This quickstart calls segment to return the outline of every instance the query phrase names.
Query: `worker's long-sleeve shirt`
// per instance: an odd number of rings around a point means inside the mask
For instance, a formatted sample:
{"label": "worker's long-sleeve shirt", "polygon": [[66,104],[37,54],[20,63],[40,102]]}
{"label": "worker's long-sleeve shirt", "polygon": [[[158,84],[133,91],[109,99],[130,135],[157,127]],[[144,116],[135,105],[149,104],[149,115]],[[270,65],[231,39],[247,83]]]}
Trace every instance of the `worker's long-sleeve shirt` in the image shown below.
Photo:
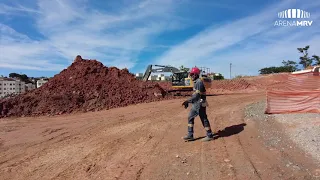
{"label": "worker's long-sleeve shirt", "polygon": [[[187,100],[189,101],[187,102],[194,104],[192,105],[198,109],[199,107],[200,109],[201,104],[206,100],[206,95],[205,97],[206,90],[204,84],[200,78],[198,78],[194,83],[194,92],[191,98]],[[201,100],[202,98],[202,102]]]}

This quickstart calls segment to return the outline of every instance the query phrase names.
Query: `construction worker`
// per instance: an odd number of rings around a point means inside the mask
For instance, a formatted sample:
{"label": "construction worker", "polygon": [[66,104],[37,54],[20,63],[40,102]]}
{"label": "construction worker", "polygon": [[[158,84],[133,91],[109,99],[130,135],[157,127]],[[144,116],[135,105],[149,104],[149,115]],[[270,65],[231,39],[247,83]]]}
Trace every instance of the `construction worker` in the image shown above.
{"label": "construction worker", "polygon": [[207,135],[206,137],[201,140],[204,141],[209,141],[213,139],[213,134],[211,129],[209,120],[207,118],[206,109],[207,103],[206,98],[206,94],[205,96],[206,90],[204,84],[200,78],[199,79],[200,73],[200,69],[196,67],[195,67],[191,69],[190,75],[192,79],[194,82],[194,92],[191,98],[185,101],[184,101],[182,105],[186,108],[187,108],[189,103],[193,104],[188,117],[188,135],[182,138],[186,141],[189,141],[194,140],[193,134],[194,132],[194,121],[195,117],[199,116],[204,127],[206,129]]}

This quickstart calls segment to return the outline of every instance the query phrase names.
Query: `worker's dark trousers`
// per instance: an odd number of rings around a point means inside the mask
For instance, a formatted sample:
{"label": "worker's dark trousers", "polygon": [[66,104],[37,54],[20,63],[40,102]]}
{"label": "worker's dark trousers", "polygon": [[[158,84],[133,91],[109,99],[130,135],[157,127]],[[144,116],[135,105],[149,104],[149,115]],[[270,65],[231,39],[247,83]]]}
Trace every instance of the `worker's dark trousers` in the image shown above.
{"label": "worker's dark trousers", "polygon": [[193,136],[194,130],[194,121],[195,117],[199,116],[201,120],[202,124],[206,130],[207,132],[207,136],[211,137],[212,135],[212,131],[210,125],[210,123],[207,117],[206,111],[206,107],[204,107],[196,108],[193,104],[193,107],[192,107],[188,117],[188,136]]}

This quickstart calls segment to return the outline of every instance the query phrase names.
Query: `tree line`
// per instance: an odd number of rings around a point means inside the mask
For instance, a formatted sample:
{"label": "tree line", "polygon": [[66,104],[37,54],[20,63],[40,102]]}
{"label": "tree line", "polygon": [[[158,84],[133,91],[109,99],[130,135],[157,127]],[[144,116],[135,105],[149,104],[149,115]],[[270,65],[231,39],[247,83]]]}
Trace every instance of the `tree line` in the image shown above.
{"label": "tree line", "polygon": [[273,73],[290,72],[298,71],[300,70],[298,67],[300,63],[305,70],[307,67],[320,65],[320,60],[319,56],[315,55],[312,55],[310,58],[308,51],[310,47],[309,45],[308,45],[303,48],[297,48],[298,52],[302,55],[299,57],[300,61],[298,63],[294,61],[289,60],[285,61],[283,59],[282,64],[284,65],[276,67],[277,66],[275,66],[263,68],[259,70],[260,74],[269,74]]}
{"label": "tree line", "polygon": [[38,78],[33,77],[29,77],[25,74],[11,73],[9,75],[10,78],[15,78],[20,79],[20,80],[25,82],[26,83],[34,83],[30,80],[33,79],[38,80],[42,78],[44,79],[48,79],[48,78],[43,76]]}

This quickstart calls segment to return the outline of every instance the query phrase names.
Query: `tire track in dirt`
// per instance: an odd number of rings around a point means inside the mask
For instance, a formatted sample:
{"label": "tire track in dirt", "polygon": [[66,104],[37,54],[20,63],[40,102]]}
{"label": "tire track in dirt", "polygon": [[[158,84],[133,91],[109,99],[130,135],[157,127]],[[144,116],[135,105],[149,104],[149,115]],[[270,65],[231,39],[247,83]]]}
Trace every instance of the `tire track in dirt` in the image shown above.
{"label": "tire track in dirt", "polygon": [[[167,128],[166,126],[165,131],[166,132],[154,134],[152,127],[155,126],[159,126],[159,123],[164,125],[163,123],[167,120],[163,120],[163,118],[159,117],[158,118],[154,118],[145,123],[145,129],[142,129],[133,135],[127,135],[130,136],[147,137],[147,140],[143,144],[140,148],[140,146],[135,148],[136,153],[132,155],[129,159],[127,164],[122,168],[125,170],[121,170],[120,175],[116,175],[117,179],[126,179],[138,174],[139,178],[142,175],[143,171],[147,165],[150,161],[145,158],[143,158],[153,153],[158,145],[159,145],[164,138],[165,137],[165,133],[170,130],[171,126],[170,124],[166,124]],[[141,159],[145,159],[142,162]],[[156,114],[155,117],[157,117]]]}
{"label": "tire track in dirt", "polygon": [[262,179],[259,173],[258,172],[258,171],[251,159],[243,147],[243,146],[238,136],[237,138],[239,143],[243,151],[249,162],[254,170],[255,174],[259,177],[258,178],[262,180]]}
{"label": "tire track in dirt", "polygon": [[[57,179],[63,179],[69,176],[75,172],[73,171],[78,171],[77,176],[82,175],[90,179],[94,176],[98,177],[100,172],[104,167],[103,163],[104,159],[108,159],[108,157],[111,157],[117,152],[118,148],[115,144],[123,144],[123,138],[134,131],[138,128],[145,126],[140,122],[129,123],[131,124],[126,124],[127,127],[131,127],[131,131],[128,131],[120,136],[116,133],[106,134],[102,135],[103,131],[97,134],[97,139],[91,142],[92,145],[86,145],[89,146],[96,146],[96,148],[91,150],[86,156],[82,156],[78,161],[72,164],[72,165],[65,169],[56,176]],[[101,141],[107,135],[109,140],[105,142]]]}
{"label": "tire track in dirt", "polygon": [[[236,179],[235,173],[236,174],[235,170],[233,168],[229,163],[225,162],[225,160],[230,159],[230,156],[227,150],[226,142],[225,141],[223,137],[222,138],[220,137],[215,136],[213,143],[216,148],[215,148],[213,153],[215,157],[216,163],[217,164],[221,166],[217,167],[217,168],[219,172],[217,180],[218,179]],[[222,110],[221,111],[220,113],[215,115],[216,117],[214,118],[213,125],[214,132],[216,132],[222,128],[223,127],[224,129],[224,127],[221,122],[224,118],[224,114],[227,113]],[[210,114],[212,118],[214,115]],[[219,108],[218,112],[220,110]]]}
{"label": "tire track in dirt", "polygon": [[[11,142],[12,146],[8,146],[4,138],[4,148],[10,162],[3,162],[0,166],[3,179],[116,179],[190,179],[194,180],[201,179],[220,179],[224,180],[241,179],[281,179],[283,167],[282,161],[286,158],[265,148],[257,137],[256,125],[243,120],[242,107],[263,97],[264,95],[254,94],[241,95],[215,96],[208,98],[210,106],[207,110],[209,119],[214,131],[221,130],[214,141],[206,142],[197,141],[185,142],[180,138],[187,133],[187,117],[189,109],[183,109],[180,100],[172,100],[139,105],[99,112],[50,118],[50,122],[44,118],[38,132],[41,133],[49,127],[53,129],[64,128],[60,133],[69,132],[48,142],[49,136],[24,143]],[[198,117],[195,121],[195,138],[206,134]],[[19,164],[10,172],[2,171],[12,163],[19,163],[20,158],[27,159],[25,163]],[[33,121],[33,125],[28,133],[32,134],[37,123]],[[21,154],[21,150],[29,145],[28,151]],[[17,159],[11,159],[17,154],[21,156]],[[19,133],[19,128],[15,131],[9,133]],[[59,133],[52,133],[53,136],[58,136]],[[31,146],[38,142],[38,146]],[[14,172],[19,170],[19,174]],[[242,125],[246,122],[247,126]]]}
{"label": "tire track in dirt", "polygon": [[[308,175],[303,172],[295,172],[292,170],[288,170],[288,169],[283,162],[290,160],[290,157],[284,157],[281,154],[270,151],[269,148],[265,147],[261,141],[261,139],[257,138],[260,135],[255,131],[257,131],[256,126],[250,125],[246,125],[240,133],[235,133],[234,135],[230,136],[223,137],[227,152],[228,152],[228,160],[233,167],[235,173],[236,179],[279,179],[279,180],[297,177],[297,179],[301,178],[305,179]],[[227,127],[231,125],[238,125],[245,122],[244,118],[243,107],[249,103],[244,101],[237,105],[228,107],[228,109],[231,109],[229,116],[228,121],[221,121],[221,123],[216,121],[219,127]],[[233,130],[229,127],[229,131],[234,131],[238,132],[235,127]],[[227,115],[223,113],[222,118],[228,117]],[[219,137],[216,141],[220,139]]]}
{"label": "tire track in dirt", "polygon": [[[209,177],[217,179],[231,179],[234,173],[233,170],[225,166],[225,162],[223,160],[228,158],[229,156],[226,149],[224,140],[215,136],[215,140],[210,142],[205,142],[201,143],[201,173],[202,179],[206,179]],[[223,115],[229,111],[227,109],[219,108],[225,106],[226,100],[219,105],[219,106],[212,108],[209,106],[207,109],[208,118],[211,124],[211,128],[215,134],[219,128],[220,130],[221,122],[224,118]],[[201,130],[197,127],[196,131],[205,131],[201,123]],[[211,168],[213,163],[215,165],[212,167],[216,169],[213,172]],[[213,157],[210,152],[212,151]],[[213,104],[211,101],[209,104]],[[200,121],[198,116],[198,120]]]}
{"label": "tire track in dirt", "polygon": [[[212,153],[209,154],[207,153],[213,150],[213,154],[215,154],[216,149],[209,144],[198,141],[187,143],[182,142],[180,138],[178,142],[171,142],[174,143],[178,143],[185,148],[180,148],[175,146],[167,148],[177,148],[177,152],[178,150],[181,157],[181,155],[187,156],[189,162],[194,165],[199,164],[200,170],[193,170],[189,173],[190,170],[186,170],[185,174],[189,174],[189,178],[197,179],[196,174],[200,175],[204,178],[211,177],[209,178],[215,177],[215,179],[220,179],[220,173],[211,167],[215,168],[219,167],[219,162],[216,162],[215,158],[219,158],[219,156],[217,157],[212,156]],[[167,163],[172,164],[168,168],[164,167],[163,173],[168,175],[159,176],[164,178],[161,179],[167,179],[174,178],[169,174],[174,173],[178,174],[176,170],[179,166],[179,173],[184,171],[185,167],[182,167],[173,160],[171,160]],[[173,119],[180,118],[180,119],[184,116],[185,120],[179,121],[180,123],[176,124],[174,127],[181,129],[184,126],[183,131],[179,130],[179,136],[186,133],[187,123],[187,115],[189,110],[186,110],[181,113],[176,116],[178,117],[173,117]],[[196,123],[195,128],[196,126],[195,133],[197,134],[201,133],[205,133],[204,129],[197,119],[195,123]],[[170,132],[167,136],[175,137],[177,136],[177,132]],[[218,150],[216,154],[221,154],[226,151],[225,149],[223,150]],[[190,148],[189,152],[192,153],[192,156],[188,156],[188,148]],[[183,179],[187,177],[182,176],[178,176]],[[200,161],[197,160],[199,156]],[[226,167],[225,170],[229,170]],[[227,176],[226,179],[230,179]],[[165,147],[160,147],[163,149]],[[160,159],[155,160],[161,160]]]}
{"label": "tire track in dirt", "polygon": [[[166,133],[170,130],[172,126],[170,124],[166,124],[168,125],[164,128],[165,130],[163,134],[162,132],[159,136],[155,137],[155,136],[150,138],[146,141],[137,153],[129,159],[127,166],[126,165],[125,170],[122,171],[118,178],[127,179],[131,177],[135,174],[137,175],[135,179],[139,179],[141,176],[145,168],[151,161],[151,159],[141,162],[141,159],[143,159],[143,157],[152,155],[156,149],[157,147],[162,141],[165,137]],[[130,164],[132,164],[137,165],[133,168],[128,166]],[[155,142],[151,142],[152,139],[158,139],[153,141]]]}
{"label": "tire track in dirt", "polygon": [[202,143],[201,145],[201,161],[200,165],[201,173],[201,180],[202,180],[206,179],[204,177],[205,174],[204,169],[204,148]]}
{"label": "tire track in dirt", "polygon": [[[312,163],[312,159],[310,159],[304,155],[304,152],[299,149],[285,134],[281,134],[285,128],[280,128],[276,122],[271,119],[263,119],[252,117],[246,117],[247,128],[251,130],[241,134],[241,142],[251,160],[260,174],[262,179],[273,179],[277,180],[288,179],[316,179],[308,172],[308,168],[314,170],[317,166]],[[275,135],[276,137],[281,138],[281,142],[270,146],[270,139],[264,139],[264,134],[260,134],[261,130],[268,132]],[[297,169],[288,167],[288,163],[292,162],[295,166],[296,164]],[[247,141],[245,140],[253,137],[254,141]],[[293,148],[284,149],[281,147],[288,147],[290,146],[295,147]],[[258,150],[254,147],[262,147]],[[248,134],[249,131],[252,134]]]}
{"label": "tire track in dirt", "polygon": [[[219,139],[220,143],[217,144],[216,141],[205,143],[198,141],[185,143],[179,138],[175,138],[178,136],[180,137],[186,133],[187,127],[187,116],[189,109],[187,110],[183,110],[171,118],[174,119],[182,119],[184,120],[168,122],[172,123],[174,131],[169,131],[167,137],[172,137],[171,139],[165,138],[163,142],[159,148],[164,150],[167,149],[171,149],[175,151],[161,153],[157,156],[160,156],[153,161],[158,161],[157,165],[152,164],[145,169],[147,175],[152,173],[160,179],[174,179],[178,177],[181,179],[198,179],[202,177],[212,179],[229,179],[233,177],[235,178],[233,170],[225,165],[224,159],[229,157],[223,143],[222,139]],[[195,120],[195,135],[200,134],[206,134],[198,118]],[[213,112],[219,114],[228,113],[229,109],[217,108]],[[229,101],[222,101],[221,106],[232,103]],[[187,163],[180,163],[180,160],[187,158]],[[209,115],[209,120],[215,116]],[[175,158],[177,153],[181,157]],[[193,166],[190,170],[189,166]],[[142,176],[142,178],[146,178],[146,176]],[[232,177],[228,174],[234,175]],[[178,122],[173,124],[172,122]],[[221,99],[218,99],[219,102]]]}
{"label": "tire track in dirt", "polygon": [[[224,105],[219,105],[224,108],[219,108],[215,109],[215,112],[209,112],[209,117],[215,117],[212,124],[213,128],[217,135],[215,136],[214,145],[218,147],[214,153],[217,161],[216,164],[223,165],[219,167],[220,174],[219,179],[249,179],[249,177],[239,174],[240,172],[254,170],[254,166],[249,161],[246,157],[244,152],[241,152],[242,146],[239,141],[236,140],[239,132],[227,132],[234,126],[239,126],[243,121],[239,117],[234,115],[233,112],[237,112],[241,113],[241,109],[237,108],[243,106],[246,101],[254,101],[257,97],[254,95],[246,97],[240,97],[247,100],[239,101],[242,103],[232,103],[233,96],[229,96],[231,103]],[[233,155],[235,153],[238,160],[241,156],[242,161],[235,161]],[[258,175],[255,179],[261,179]]]}
{"label": "tire track in dirt", "polygon": [[[38,145],[42,145],[42,147],[49,145],[49,144],[51,145],[47,148],[55,149],[52,147],[52,143],[50,144],[50,141],[45,141],[43,142],[37,143],[37,147]],[[34,154],[31,156],[25,158],[25,162],[26,162],[30,161],[36,157],[39,157],[40,153],[39,155],[39,150],[38,152]],[[63,140],[58,140],[61,142],[67,139],[61,139]],[[21,156],[24,157],[25,157],[25,155]],[[33,145],[31,147],[33,148],[35,147],[32,147]],[[19,163],[20,165],[22,164],[20,163]],[[89,129],[91,130],[90,127]],[[73,143],[75,143],[74,141]],[[45,145],[46,143],[47,145]],[[61,145],[60,143],[59,145]]]}
{"label": "tire track in dirt", "polygon": [[[120,146],[124,145],[128,146],[129,144],[123,139],[129,139],[131,137],[133,136],[137,136],[144,137],[148,136],[148,134],[138,133],[141,132],[148,132],[148,128],[144,128],[150,126],[151,122],[152,121],[147,122],[143,121],[140,122],[144,124],[138,129],[134,129],[136,130],[132,131],[124,136],[123,136],[119,139],[124,140],[124,141],[120,143],[119,141],[116,146]],[[143,145],[136,146],[135,149],[133,149],[131,150],[137,152],[133,154],[129,157],[128,158],[127,162],[125,162],[125,164],[121,166],[121,170],[122,169],[127,169],[130,163],[132,163],[132,160],[136,158],[139,154],[141,149],[149,149],[144,147],[149,141],[150,139],[147,138],[147,141],[143,143],[140,143]],[[110,160],[112,161],[113,160],[109,158],[112,157],[117,156],[117,154],[113,154],[116,153],[120,153],[115,150],[116,151],[112,154],[108,154],[110,155],[104,158],[110,157],[107,159]],[[120,178],[126,172],[123,170],[120,173],[120,177],[118,174],[118,178]],[[102,175],[98,173],[93,176],[91,174],[90,177],[98,177]],[[99,156],[98,154],[94,153],[90,156],[94,157]],[[98,150],[97,152],[103,152],[108,150],[106,149],[102,150]],[[159,119],[152,119],[157,121]],[[117,132],[116,132],[112,134],[117,134]],[[104,166],[106,165],[102,165],[100,166]],[[129,138],[127,138],[125,137],[129,137]],[[143,119],[145,119],[144,117]],[[159,120],[161,120],[160,118]],[[126,129],[125,127],[124,129]],[[154,139],[153,137],[152,139]],[[160,114],[160,111],[159,112]]]}
{"label": "tire track in dirt", "polygon": [[[228,159],[227,159],[230,163],[232,167],[230,168],[233,170],[234,174],[237,178],[238,179],[261,179],[256,169],[239,140],[239,138],[238,134],[242,132],[237,132],[232,129],[231,128],[230,133],[231,134],[235,133],[234,134],[234,135],[224,138],[223,139],[228,154]],[[233,105],[230,109],[232,109],[232,111],[228,113],[230,114],[225,114],[224,117],[229,117],[227,118],[229,121],[230,125],[240,125],[244,123],[243,119],[242,118],[242,111],[240,107],[243,107],[244,105],[245,104],[241,103]],[[243,126],[243,131],[245,130]],[[242,173],[245,172],[247,173]]]}

